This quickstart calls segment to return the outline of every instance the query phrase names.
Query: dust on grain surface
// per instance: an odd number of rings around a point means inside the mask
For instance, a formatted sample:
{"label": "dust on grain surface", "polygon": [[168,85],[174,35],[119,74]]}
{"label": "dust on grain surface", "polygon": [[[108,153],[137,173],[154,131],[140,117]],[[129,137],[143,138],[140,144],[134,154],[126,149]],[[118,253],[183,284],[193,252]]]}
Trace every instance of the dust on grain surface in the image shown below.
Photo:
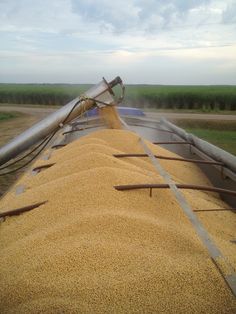
{"label": "dust on grain surface", "polygon": [[[2,313],[178,313],[236,313],[235,301],[229,289],[197,237],[191,225],[169,190],[154,190],[152,199],[146,190],[138,190],[123,192],[116,191],[112,186],[120,184],[159,183],[164,182],[147,158],[127,158],[120,160],[113,157],[113,153],[143,153],[138,136],[132,132],[121,130],[102,130],[86,136],[54,152],[48,161],[38,160],[31,168],[47,163],[56,164],[34,176],[27,172],[17,184],[23,184],[28,188],[21,194],[15,197],[15,187],[0,201],[0,210],[3,211],[47,200],[46,204],[22,215],[8,218],[1,223],[0,260],[1,265],[0,306]],[[235,245],[229,241],[235,236],[235,215],[229,211],[214,214],[199,213],[199,216],[210,232],[216,243],[235,267]],[[198,184],[210,184],[204,174],[194,165],[186,163],[159,161],[169,171],[176,182],[190,182]],[[185,197],[195,209],[218,208],[226,206],[217,195],[194,191],[185,191]],[[171,156],[176,155],[164,149],[146,142],[153,153]]]}

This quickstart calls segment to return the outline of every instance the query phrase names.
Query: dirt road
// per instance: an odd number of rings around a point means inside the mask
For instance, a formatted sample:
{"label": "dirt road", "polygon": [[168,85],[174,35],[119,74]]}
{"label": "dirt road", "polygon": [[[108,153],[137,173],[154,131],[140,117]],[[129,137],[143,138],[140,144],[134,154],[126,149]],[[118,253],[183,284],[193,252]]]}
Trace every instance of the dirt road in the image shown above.
{"label": "dirt road", "polygon": [[[170,120],[186,119],[203,120],[217,120],[232,121],[236,121],[236,115],[223,115],[217,114],[195,113],[177,113],[149,111],[145,111],[146,116],[152,118],[157,119],[161,119],[159,118],[164,117]],[[44,117],[51,113],[57,109],[60,107],[44,107],[40,108],[40,107],[16,105],[15,106],[11,105],[1,105],[0,103],[0,111],[16,111],[27,114],[35,116],[39,119]]]}
{"label": "dirt road", "polygon": [[26,106],[18,105],[20,106],[14,105],[15,106],[11,105],[7,106],[8,105],[1,105],[0,103],[0,111],[5,112],[20,112],[24,114],[26,114],[37,117],[38,119],[42,118],[55,111],[59,107],[42,107]]}
{"label": "dirt road", "polygon": [[[19,117],[0,122],[0,147],[7,143],[16,136],[18,135],[38,121],[41,118],[32,115],[24,114],[25,115],[19,116]],[[24,168],[14,173],[3,176],[0,176],[0,196],[6,192],[11,184],[13,184],[18,177],[24,172]],[[1,174],[14,169],[17,167],[22,165],[25,161],[25,159],[21,164],[21,162],[16,165],[18,166],[13,166],[0,171]]]}

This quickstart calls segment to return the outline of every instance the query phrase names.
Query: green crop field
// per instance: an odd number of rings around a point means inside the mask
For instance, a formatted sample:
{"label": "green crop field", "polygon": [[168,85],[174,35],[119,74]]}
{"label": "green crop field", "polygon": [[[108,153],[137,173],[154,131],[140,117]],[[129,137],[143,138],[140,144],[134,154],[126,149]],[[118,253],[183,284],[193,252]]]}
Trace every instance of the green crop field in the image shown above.
{"label": "green crop field", "polygon": [[3,121],[18,117],[18,116],[22,115],[21,114],[17,112],[18,113],[14,112],[0,112],[0,121]]}
{"label": "green crop field", "polygon": [[198,120],[180,120],[175,122],[177,125],[183,128],[188,132],[193,134],[231,153],[232,154],[236,155],[236,121],[218,121],[214,120],[210,121]]}
{"label": "green crop field", "polygon": [[[231,111],[236,111],[236,86],[173,86],[151,85],[126,85],[126,94],[124,104],[144,108],[188,110],[197,110],[205,112],[216,112],[224,110]],[[85,92],[91,85],[82,84],[78,85],[74,84],[0,84],[0,103],[28,104],[47,105],[62,105]]]}
{"label": "green crop field", "polygon": [[56,84],[0,84],[0,103],[26,104],[49,105],[62,105],[66,103],[81,94],[88,89],[91,85],[78,85]]}
{"label": "green crop field", "polygon": [[135,103],[142,107],[148,108],[165,109],[178,109],[207,111],[236,110],[236,86],[153,86],[136,85],[127,87],[127,101],[133,104]]}

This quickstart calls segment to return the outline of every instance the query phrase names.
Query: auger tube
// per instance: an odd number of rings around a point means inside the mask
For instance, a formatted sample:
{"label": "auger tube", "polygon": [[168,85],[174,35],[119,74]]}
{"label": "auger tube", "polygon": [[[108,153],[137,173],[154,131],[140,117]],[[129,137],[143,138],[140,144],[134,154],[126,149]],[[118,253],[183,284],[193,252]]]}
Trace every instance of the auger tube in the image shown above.
{"label": "auger tube", "polygon": [[109,83],[104,79],[99,83],[91,88],[86,92],[83,95],[85,99],[76,106],[72,112],[71,111],[75,105],[80,99],[79,96],[58,110],[51,114],[22,133],[0,149],[0,165],[4,164],[43,139],[54,131],[60,128],[61,123],[66,119],[66,124],[80,115],[84,112],[90,109],[96,105],[96,102],[93,100],[86,100],[86,98],[90,98],[102,101],[106,103],[110,103],[114,102],[112,88],[118,84],[122,85],[122,80],[118,77],[117,77]]}

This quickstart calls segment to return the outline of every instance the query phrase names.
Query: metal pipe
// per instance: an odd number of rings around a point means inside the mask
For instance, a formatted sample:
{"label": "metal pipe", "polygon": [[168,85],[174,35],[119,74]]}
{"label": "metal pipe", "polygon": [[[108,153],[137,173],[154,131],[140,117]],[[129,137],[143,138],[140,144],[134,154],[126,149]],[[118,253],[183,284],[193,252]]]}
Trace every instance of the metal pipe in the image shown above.
{"label": "metal pipe", "polygon": [[165,127],[172,131],[182,139],[186,141],[191,142],[193,147],[197,149],[199,151],[205,154],[209,157],[217,161],[224,163],[228,169],[229,169],[233,172],[236,173],[236,157],[220,148],[215,146],[214,145],[203,140],[191,134],[189,134],[185,131],[179,127],[178,127],[165,119],[162,118],[161,120]]}
{"label": "metal pipe", "polygon": [[58,149],[63,147],[67,145],[68,144],[58,144],[54,145],[50,148],[54,149]]}
{"label": "metal pipe", "polygon": [[156,145],[169,144],[186,144],[193,145],[189,142],[185,141],[172,141],[166,142],[168,141],[164,142],[154,142],[152,143]]}
{"label": "metal pipe", "polygon": [[[228,190],[220,188],[211,187],[207,186],[203,186],[188,184],[175,184],[176,186],[177,187],[181,189],[189,189],[194,190],[205,191],[216,192],[220,194],[225,194],[229,195],[236,196],[236,191]],[[122,185],[114,186],[115,189],[121,191],[127,190],[142,189],[154,189],[152,188],[163,189],[170,188],[170,185],[168,184],[137,184],[135,185]]]}
{"label": "metal pipe", "polygon": [[55,163],[51,163],[49,164],[38,166],[31,170],[35,172],[40,172],[42,170],[52,167],[54,164],[55,166]]}
{"label": "metal pipe", "polygon": [[[68,117],[66,123],[74,119],[83,113],[83,112],[88,110],[95,106],[95,101],[91,100],[85,100],[78,103],[81,97],[78,97],[73,100],[61,108],[33,126],[18,136],[0,149],[0,166],[38,142],[42,139],[56,130],[60,128],[60,124]],[[110,103],[114,102],[112,88],[118,84],[122,85],[121,78],[117,77],[109,83],[104,79],[99,83],[84,93],[85,98],[90,98],[102,101],[103,102]]]}
{"label": "metal pipe", "polygon": [[[223,164],[219,162],[210,161],[194,159],[181,158],[177,157],[170,157],[158,155],[154,155],[155,158],[160,159],[174,161],[178,161],[194,163],[205,164],[209,164],[214,165],[223,166]],[[113,156],[117,158],[134,157],[148,157],[148,154],[132,154],[126,153],[128,154],[113,154]]]}
{"label": "metal pipe", "polygon": [[74,129],[73,129],[69,131],[63,132],[62,135],[64,135],[76,132],[81,131],[88,129],[95,128],[103,126],[98,124],[96,125],[90,126]]}
{"label": "metal pipe", "polygon": [[175,134],[175,132],[173,131],[163,129],[155,127],[149,126],[150,125],[141,124],[133,123],[129,123],[129,125],[134,126],[140,126],[156,130],[162,132],[173,134]]}
{"label": "metal pipe", "polygon": [[209,212],[224,211],[236,211],[236,208],[221,208],[217,209],[207,209],[193,210],[195,212]]}
{"label": "metal pipe", "polygon": [[45,202],[42,202],[31,205],[20,208],[14,209],[15,210],[10,210],[5,212],[1,212],[0,214],[0,218],[5,218],[3,217],[18,215],[24,212],[29,211],[47,203],[47,201],[43,201]]}

